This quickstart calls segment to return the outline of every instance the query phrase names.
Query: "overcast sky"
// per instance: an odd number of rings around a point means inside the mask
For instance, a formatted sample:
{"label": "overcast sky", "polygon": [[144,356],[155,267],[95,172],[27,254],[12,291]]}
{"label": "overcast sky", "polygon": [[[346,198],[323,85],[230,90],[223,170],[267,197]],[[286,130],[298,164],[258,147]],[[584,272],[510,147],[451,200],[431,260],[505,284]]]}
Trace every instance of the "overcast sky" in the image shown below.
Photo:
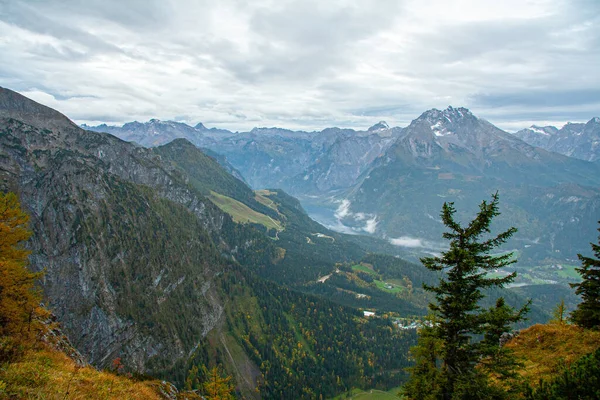
{"label": "overcast sky", "polygon": [[510,132],[535,123],[560,125],[567,121],[586,121],[600,114],[600,0],[346,0],[116,0],[0,0],[0,84],[63,112],[77,122],[120,124],[131,120],[168,119],[238,130],[261,126],[314,129],[336,126],[365,128],[383,119],[391,125],[405,126],[427,109],[463,106]]}

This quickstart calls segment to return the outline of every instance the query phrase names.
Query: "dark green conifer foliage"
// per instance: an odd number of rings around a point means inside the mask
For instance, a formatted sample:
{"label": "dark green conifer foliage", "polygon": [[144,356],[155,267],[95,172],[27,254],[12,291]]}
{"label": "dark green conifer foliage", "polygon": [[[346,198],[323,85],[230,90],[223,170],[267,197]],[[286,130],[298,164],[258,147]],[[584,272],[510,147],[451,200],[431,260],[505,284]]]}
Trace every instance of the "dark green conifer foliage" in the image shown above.
{"label": "dark green conifer foliage", "polygon": [[571,287],[576,288],[576,294],[581,295],[582,301],[572,313],[571,318],[574,323],[585,328],[593,328],[598,329],[600,326],[600,236],[599,239],[599,245],[590,243],[596,258],[587,257],[577,254],[582,263],[582,268],[576,268],[582,278],[582,282],[577,284],[571,284]]}
{"label": "dark green conifer foliage", "polygon": [[[512,350],[500,344],[502,335],[512,330],[511,325],[522,320],[524,316],[529,310],[531,300],[517,312],[511,307],[506,304],[504,298],[501,297],[497,299],[495,306],[490,308],[487,313],[487,325],[485,325],[485,331],[483,340],[479,344],[479,352],[481,355],[479,366],[483,372],[494,378],[502,385],[495,388],[496,396],[501,398],[507,395],[511,398],[516,396],[522,388],[523,383],[517,371],[523,364],[516,359]],[[507,383],[509,379],[511,383]]]}
{"label": "dark green conifer foliage", "polygon": [[419,344],[411,349],[411,353],[415,360],[415,366],[410,368],[411,378],[404,386],[404,393],[420,400],[434,400],[438,399],[442,386],[442,377],[440,372],[439,363],[443,346],[443,341],[436,334],[434,327],[437,324],[435,315],[430,314],[427,319],[426,325],[419,330]]}
{"label": "dark green conifer foliage", "polygon": [[[435,316],[436,322],[432,327],[426,328],[417,348],[413,350],[418,365],[411,370],[411,377],[405,389],[405,394],[412,399],[439,399],[502,398],[508,396],[503,390],[490,384],[489,375],[493,373],[500,375],[509,374],[514,363],[507,351],[499,351],[499,336],[510,329],[510,324],[521,320],[528,309],[528,303],[519,312],[506,305],[503,299],[499,299],[495,307],[485,311],[478,303],[484,296],[481,290],[492,287],[501,287],[514,280],[516,273],[500,278],[489,278],[486,272],[507,266],[515,262],[511,253],[495,256],[489,253],[505,242],[517,231],[514,227],[491,238],[486,238],[492,219],[499,215],[497,192],[490,202],[482,201],[478,215],[465,228],[454,220],[455,209],[453,203],[444,203],[441,215],[443,222],[450,230],[442,235],[450,241],[450,248],[439,256],[420,259],[425,266],[432,271],[442,271],[446,273],[437,286],[424,285],[425,289],[435,294],[436,301],[428,306]],[[432,372],[433,362],[429,361],[424,369],[424,360],[432,358],[427,353],[427,348],[434,349],[432,342],[435,338],[442,343],[438,361],[434,364],[438,374]],[[484,365],[475,367],[484,360],[495,358],[503,363],[500,371],[491,371]],[[416,383],[422,380],[424,373],[436,380],[432,384],[438,390],[420,390],[423,386]],[[484,335],[484,340],[476,342],[473,335]]]}

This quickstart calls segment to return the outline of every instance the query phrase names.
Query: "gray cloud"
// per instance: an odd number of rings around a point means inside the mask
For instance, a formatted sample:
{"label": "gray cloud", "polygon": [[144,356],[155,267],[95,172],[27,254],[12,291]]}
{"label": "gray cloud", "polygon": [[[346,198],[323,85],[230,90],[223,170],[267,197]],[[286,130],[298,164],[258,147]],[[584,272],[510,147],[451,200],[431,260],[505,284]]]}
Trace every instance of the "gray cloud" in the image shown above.
{"label": "gray cloud", "polygon": [[292,128],[317,129],[329,126],[366,127],[383,118],[393,125],[405,125],[429,107],[467,106],[477,114],[506,129],[518,129],[533,123],[555,123],[585,120],[600,114],[600,3],[596,0],[506,0],[501,2],[474,0],[388,0],[375,2],[363,0],[260,0],[249,2],[238,0],[143,0],[121,1],[92,0],[0,0],[0,85],[12,88],[58,109],[79,122],[105,122],[118,123],[155,117],[236,129],[277,125]]}
{"label": "gray cloud", "polygon": [[483,106],[497,107],[508,106],[576,106],[583,103],[600,103],[600,88],[586,88],[577,90],[537,90],[507,93],[489,94],[478,94],[473,97],[476,102]]}

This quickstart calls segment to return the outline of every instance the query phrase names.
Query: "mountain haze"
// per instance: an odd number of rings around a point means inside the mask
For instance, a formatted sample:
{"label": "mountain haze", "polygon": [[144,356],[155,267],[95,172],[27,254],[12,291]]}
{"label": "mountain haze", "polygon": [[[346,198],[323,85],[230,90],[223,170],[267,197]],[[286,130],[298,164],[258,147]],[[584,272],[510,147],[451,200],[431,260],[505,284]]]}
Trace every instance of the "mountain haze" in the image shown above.
{"label": "mountain haze", "polygon": [[390,128],[383,120],[365,131],[357,131],[350,129],[330,128],[317,132],[294,131],[277,128],[255,128],[248,132],[231,132],[226,130],[208,129],[201,123],[194,128],[184,124],[168,121],[152,120],[146,123],[133,122],[125,124],[121,127],[103,125],[83,127],[94,131],[111,133],[125,140],[134,141],[144,146],[149,147],[165,144],[176,138],[185,138],[197,146],[209,149],[224,156],[242,175],[253,188],[280,188],[296,195],[315,194],[347,188],[354,184],[357,178],[374,159],[382,155],[400,133],[401,128]]}
{"label": "mountain haze", "polygon": [[596,117],[590,120],[586,123],[568,123],[560,129],[552,126],[542,127],[533,126],[529,128],[518,131],[514,135],[532,145],[554,152],[588,161],[596,162],[600,160],[600,118]]}
{"label": "mountain haze", "polygon": [[443,201],[456,201],[463,220],[469,217],[462,210],[475,210],[478,202],[496,191],[500,191],[502,216],[498,218],[499,229],[514,225],[520,229],[512,245],[521,252],[525,262],[538,261],[551,257],[574,259],[577,252],[585,251],[586,237],[593,236],[594,226],[600,207],[600,172],[597,165],[546,151],[528,144],[475,116],[467,109],[450,107],[445,110],[428,110],[403,130],[403,134],[371,168],[362,178],[362,182],[346,193],[346,202],[343,217],[346,224],[356,223],[356,215],[370,215],[377,220],[377,234],[392,238],[392,242],[408,247],[436,249],[443,227],[438,217]]}
{"label": "mountain haze", "polygon": [[[468,109],[449,107],[445,110],[432,109],[424,113],[406,128],[390,128],[383,120],[365,131],[331,128],[318,132],[293,131],[276,128],[262,128],[240,133],[221,131],[211,133],[201,124],[193,135],[188,127],[178,133],[198,145],[207,147],[225,156],[252,186],[259,188],[279,187],[299,197],[303,203],[332,216],[327,219],[337,229],[373,234],[401,245],[397,251],[438,250],[442,227],[437,216],[442,203],[447,200],[460,202],[467,209],[474,209],[479,201],[499,189],[506,214],[497,221],[503,226],[514,225],[522,229],[512,244],[522,253],[526,262],[573,259],[578,251],[585,251],[583,244],[593,231],[592,221],[597,220],[599,172],[597,165],[556,154],[557,145],[567,154],[593,161],[598,121],[594,118],[586,124],[569,124],[560,130],[553,127],[537,127],[512,135],[473,115]],[[122,137],[130,137],[130,123],[121,128],[111,127],[112,131]],[[141,141],[149,146],[154,136],[150,135]],[[166,134],[176,124],[164,123]],[[158,123],[151,120],[146,131]]]}

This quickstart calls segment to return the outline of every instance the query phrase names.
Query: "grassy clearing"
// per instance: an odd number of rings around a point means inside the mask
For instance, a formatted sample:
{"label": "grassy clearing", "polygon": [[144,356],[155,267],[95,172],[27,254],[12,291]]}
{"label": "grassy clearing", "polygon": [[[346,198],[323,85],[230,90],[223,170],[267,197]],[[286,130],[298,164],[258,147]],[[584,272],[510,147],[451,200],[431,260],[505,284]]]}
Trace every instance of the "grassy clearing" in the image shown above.
{"label": "grassy clearing", "polygon": [[315,355],[314,351],[305,338],[300,332],[298,328],[297,324],[294,318],[289,314],[284,312],[284,314],[286,318],[292,327],[293,330],[297,341],[302,344],[302,345],[307,351],[311,356],[315,357]]}
{"label": "grassy clearing", "polygon": [[360,271],[368,274],[372,276],[377,277],[378,275],[373,269],[363,264],[356,264],[351,267],[353,271]]}
{"label": "grassy clearing", "polygon": [[381,278],[380,275],[367,265],[363,264],[356,264],[351,267],[353,271],[358,272],[362,272],[368,274],[375,279],[373,282],[378,289],[385,292],[393,294],[403,292],[404,288],[402,284],[399,280],[390,280],[386,281],[378,280]]}
{"label": "grassy clearing", "polygon": [[374,282],[376,286],[379,290],[384,291],[390,293],[399,293],[403,291],[403,287],[389,282],[386,282],[378,280],[374,280]]}
{"label": "grassy clearing", "polygon": [[562,269],[557,271],[557,274],[561,277],[568,279],[582,280],[581,279],[581,275],[575,270],[576,266],[570,265],[562,265]]}
{"label": "grassy clearing", "polygon": [[159,394],[160,381],[135,381],[127,377],[99,371],[91,367],[78,367],[73,360],[62,353],[43,346],[43,348],[28,351],[23,358],[16,362],[5,364],[0,372],[0,381],[6,384],[4,391],[0,393],[0,398],[13,398],[66,399],[163,399]]}
{"label": "grassy clearing", "polygon": [[398,400],[403,398],[396,395],[400,391],[401,387],[397,387],[387,391],[375,390],[376,389],[364,391],[360,389],[354,389],[351,391],[336,397],[331,400],[341,400],[345,399],[354,400]]}
{"label": "grassy clearing", "polygon": [[244,204],[234,199],[211,191],[210,193],[209,199],[222,210],[232,216],[234,221],[240,223],[256,223],[261,224],[270,229],[283,230],[281,223],[263,214],[253,210]]}
{"label": "grassy clearing", "polygon": [[397,286],[399,286],[403,288],[406,286],[407,282],[401,279],[388,279],[387,282]]}
{"label": "grassy clearing", "polygon": [[520,374],[528,380],[532,385],[536,385],[540,379],[549,380],[554,377],[561,371],[561,367],[570,365],[579,358],[594,351],[600,347],[600,332],[583,329],[573,325],[559,324],[548,324],[544,325],[538,324],[523,331],[514,339],[509,342],[506,346],[513,349],[516,356],[524,360],[524,368],[520,370]]}
{"label": "grassy clearing", "polygon": [[272,195],[277,193],[267,190],[258,190],[254,192],[255,194],[255,199],[260,203],[276,211],[278,211],[278,209],[276,205],[268,196]]}

